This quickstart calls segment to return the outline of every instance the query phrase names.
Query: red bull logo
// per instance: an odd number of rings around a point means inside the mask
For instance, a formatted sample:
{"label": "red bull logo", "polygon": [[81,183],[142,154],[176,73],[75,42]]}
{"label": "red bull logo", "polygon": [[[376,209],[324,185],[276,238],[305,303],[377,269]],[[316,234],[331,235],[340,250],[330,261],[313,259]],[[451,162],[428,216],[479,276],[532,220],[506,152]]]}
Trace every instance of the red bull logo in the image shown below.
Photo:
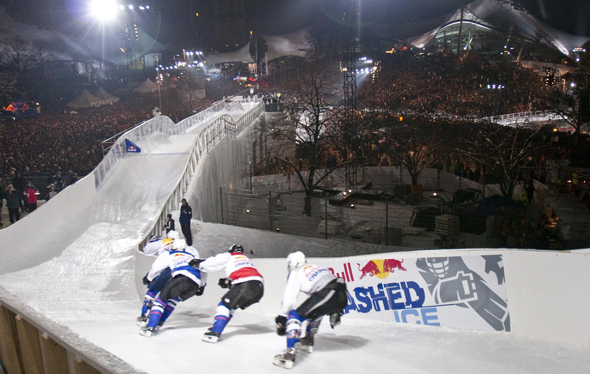
{"label": "red bull logo", "polygon": [[371,260],[366,264],[362,267],[357,263],[359,271],[362,273],[359,279],[363,279],[364,277],[368,275],[372,277],[375,276],[381,279],[387,278],[389,274],[394,272],[397,268],[402,271],[408,271],[402,266],[403,260],[389,259],[385,259],[381,260]]}

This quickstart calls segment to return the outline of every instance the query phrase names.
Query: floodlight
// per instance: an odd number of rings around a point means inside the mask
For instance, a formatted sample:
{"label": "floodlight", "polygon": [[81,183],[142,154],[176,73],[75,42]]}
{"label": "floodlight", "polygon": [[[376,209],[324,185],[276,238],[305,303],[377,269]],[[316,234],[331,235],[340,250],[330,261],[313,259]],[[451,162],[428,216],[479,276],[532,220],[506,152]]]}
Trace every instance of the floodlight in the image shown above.
{"label": "floodlight", "polygon": [[90,12],[97,18],[104,21],[114,18],[117,10],[117,6],[114,0],[94,0],[89,3]]}

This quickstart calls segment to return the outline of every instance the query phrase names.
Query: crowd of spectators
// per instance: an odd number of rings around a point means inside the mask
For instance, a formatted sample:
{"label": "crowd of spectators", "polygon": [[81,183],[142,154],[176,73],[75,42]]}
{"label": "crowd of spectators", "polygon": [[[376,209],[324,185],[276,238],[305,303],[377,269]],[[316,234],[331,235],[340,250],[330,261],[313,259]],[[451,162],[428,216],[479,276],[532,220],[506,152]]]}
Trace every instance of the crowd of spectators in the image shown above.
{"label": "crowd of spectators", "polygon": [[438,54],[419,58],[411,56],[397,56],[383,61],[377,73],[373,84],[363,85],[359,91],[360,102],[366,107],[418,113],[435,113],[462,116],[480,117],[527,111],[549,109],[548,90],[538,74],[514,61],[503,57],[478,54],[463,56]]}
{"label": "crowd of spectators", "polygon": [[[72,111],[45,111],[37,118],[28,118],[19,122],[15,121],[5,122],[0,126],[0,172],[8,181],[19,171],[26,174],[63,172],[74,173],[81,177],[93,170],[103,158],[102,141],[153,117],[153,110],[159,104],[157,93],[127,98],[116,103],[103,106]],[[170,98],[166,98],[162,114],[177,122],[194,114],[187,107]],[[204,109],[211,104],[210,100],[203,100],[196,109]],[[163,95],[173,95],[173,92],[168,92]]]}

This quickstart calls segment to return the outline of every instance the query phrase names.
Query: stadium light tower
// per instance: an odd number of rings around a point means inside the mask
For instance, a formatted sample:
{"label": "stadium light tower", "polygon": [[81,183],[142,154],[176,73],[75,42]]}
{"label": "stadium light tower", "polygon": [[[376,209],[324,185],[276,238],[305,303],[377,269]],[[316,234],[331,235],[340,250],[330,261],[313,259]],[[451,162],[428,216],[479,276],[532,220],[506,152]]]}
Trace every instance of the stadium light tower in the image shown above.
{"label": "stadium light tower", "polygon": [[92,0],[88,3],[89,11],[90,15],[99,21],[101,25],[102,29],[102,47],[101,64],[104,65],[105,55],[105,23],[114,20],[117,16],[117,12],[118,10],[117,5],[114,0]]}
{"label": "stadium light tower", "polygon": [[[356,103],[357,95],[357,87],[356,82],[357,76],[356,67],[357,53],[360,49],[360,10],[361,0],[344,0],[343,16],[346,33],[344,37],[344,45],[342,51],[343,82],[344,124],[345,140],[355,159],[359,146],[358,141],[358,130],[356,124],[356,117],[357,107]],[[345,186],[347,190],[353,187],[357,184],[357,174],[358,162],[355,160],[352,164],[347,164],[345,168]]]}

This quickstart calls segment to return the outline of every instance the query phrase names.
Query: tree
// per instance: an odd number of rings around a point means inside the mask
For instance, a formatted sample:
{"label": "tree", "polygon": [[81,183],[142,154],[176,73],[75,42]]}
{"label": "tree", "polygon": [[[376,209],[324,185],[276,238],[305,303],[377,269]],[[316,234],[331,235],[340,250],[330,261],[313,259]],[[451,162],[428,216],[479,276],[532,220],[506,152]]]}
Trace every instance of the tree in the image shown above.
{"label": "tree", "polygon": [[470,136],[465,136],[462,147],[457,150],[483,165],[486,182],[499,183],[502,194],[506,197],[511,197],[518,180],[522,177],[523,171],[534,166],[535,155],[545,146],[540,140],[540,127],[534,127],[526,123],[517,125],[513,127],[499,125],[489,122],[475,123]]}
{"label": "tree", "polygon": [[[306,215],[311,216],[311,200],[313,190],[317,188],[325,178],[350,161],[341,161],[338,152],[342,143],[341,130],[339,125],[340,111],[338,107],[338,89],[341,82],[337,66],[321,60],[314,60],[305,62],[299,79],[291,82],[287,87],[284,95],[288,100],[285,111],[280,119],[262,124],[259,129],[267,138],[267,149],[266,162],[271,161],[286,171],[293,171],[304,187],[304,211]],[[326,169],[322,174],[317,172],[322,169]]]}
{"label": "tree", "polygon": [[581,66],[573,72],[565,75],[564,77],[566,88],[564,91],[558,90],[553,91],[551,98],[553,108],[552,111],[558,115],[568,126],[573,128],[575,135],[579,135],[582,131],[583,126],[589,122],[590,118],[589,100],[590,84],[590,69]]}
{"label": "tree", "polygon": [[204,90],[205,86],[205,78],[203,72],[199,70],[195,70],[194,68],[188,68],[178,81],[177,88],[180,102],[184,104],[189,112],[191,112],[196,108],[196,100],[203,97],[199,94],[199,90]]}
{"label": "tree", "polygon": [[15,87],[16,81],[16,74],[4,64],[0,64],[0,105],[5,106],[9,104],[14,97],[18,92]]}
{"label": "tree", "polygon": [[389,156],[393,162],[406,168],[412,179],[412,185],[417,185],[420,173],[426,168],[430,167],[437,162],[437,149],[441,147],[442,141],[440,134],[442,126],[426,116],[417,116],[405,118],[398,115],[386,114],[378,121],[379,131],[382,137],[381,151]]}

